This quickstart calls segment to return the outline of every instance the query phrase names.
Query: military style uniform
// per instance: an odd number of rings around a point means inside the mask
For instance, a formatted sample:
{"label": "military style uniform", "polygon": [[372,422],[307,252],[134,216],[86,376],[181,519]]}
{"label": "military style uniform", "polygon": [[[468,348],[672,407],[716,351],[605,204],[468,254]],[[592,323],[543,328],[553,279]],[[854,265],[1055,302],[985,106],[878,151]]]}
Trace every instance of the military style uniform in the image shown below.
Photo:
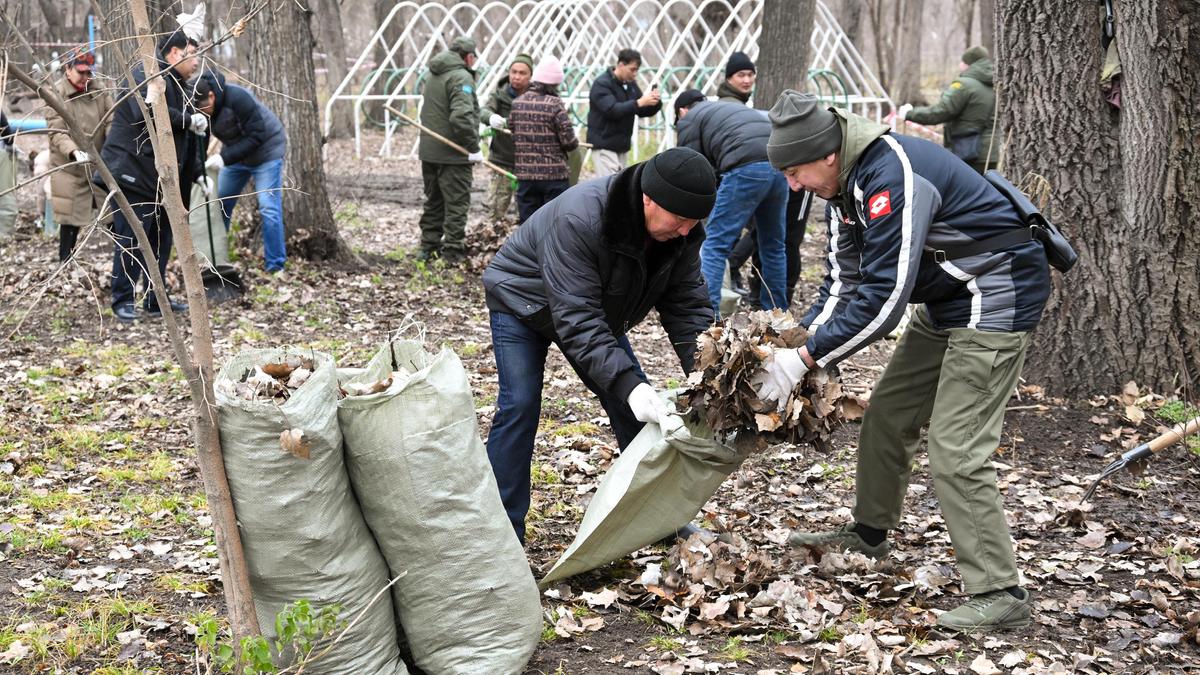
{"label": "military style uniform", "polygon": [[999,144],[992,141],[995,118],[995,96],[993,86],[993,64],[989,58],[980,58],[974,62],[954,80],[944,92],[938,103],[932,106],[914,108],[905,116],[908,121],[921,124],[944,124],[943,143],[945,147],[972,166],[977,171],[982,173],[988,168],[996,168],[1000,152]]}
{"label": "military style uniform", "polygon": [[[424,209],[420,220],[422,253],[426,256],[440,255],[450,258],[460,258],[465,255],[465,228],[470,202],[470,191],[473,166],[467,156],[422,131],[419,139],[418,156],[421,161],[425,198]],[[461,146],[472,154],[480,151],[479,127],[480,118],[475,86],[475,73],[467,67],[464,57],[454,51],[446,50],[434,57],[429,64],[430,75],[423,88],[422,125]]]}

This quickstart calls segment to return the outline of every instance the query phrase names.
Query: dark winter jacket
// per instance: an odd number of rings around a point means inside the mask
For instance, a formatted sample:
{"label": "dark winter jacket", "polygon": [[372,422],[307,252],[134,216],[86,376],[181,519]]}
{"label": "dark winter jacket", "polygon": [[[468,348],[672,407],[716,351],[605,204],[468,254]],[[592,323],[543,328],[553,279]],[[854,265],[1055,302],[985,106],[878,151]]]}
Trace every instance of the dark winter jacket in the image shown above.
{"label": "dark winter jacket", "polygon": [[514,173],[519,181],[569,180],[567,154],[579,146],[564,105],[558,96],[544,93],[536,82],[532,87],[513,102],[509,123],[515,143],[516,157]]}
{"label": "dark winter jacket", "polygon": [[[480,119],[483,124],[488,124],[492,114],[496,114],[508,120],[514,100],[518,95],[509,83],[509,78],[506,74],[500,81],[490,96],[487,105],[480,111]],[[511,170],[515,162],[515,149],[512,135],[497,130],[492,136],[489,147],[490,151],[488,159],[499,166]]]}
{"label": "dark winter jacket", "polygon": [[713,316],[699,262],[699,251],[705,234],[698,226],[687,236],[660,243],[649,239],[645,228],[640,180],[643,164],[637,164],[615,175],[580,183],[537,211],[511,235],[483,273],[488,308],[495,311],[513,314],[559,345],[563,353],[604,389],[622,401],[642,379],[617,340],[656,309],[686,373],[692,369],[697,336],[711,324]]}
{"label": "dark winter jacket", "polygon": [[694,149],[705,157],[720,175],[741,166],[752,163],[768,161],[766,147],[771,131],[771,124],[765,112],[739,104],[723,102],[702,101],[693,105],[676,124],[677,145]]}
{"label": "dark winter jacket", "polygon": [[[480,122],[478,102],[475,91],[475,73],[467,67],[463,57],[455,52],[447,50],[440,53],[429,62],[429,75],[422,90],[423,102],[420,119],[422,125],[474,153],[480,150],[479,126]],[[470,164],[467,156],[426,133],[420,132],[418,151],[420,161],[442,164]]]}
{"label": "dark winter jacket", "polygon": [[952,82],[935,106],[914,108],[905,116],[908,121],[921,124],[944,124],[943,135],[943,145],[979,170],[983,168],[985,156],[989,167],[994,168],[998,162],[1000,150],[997,143],[992,142],[995,111],[995,96],[993,88],[993,63],[987,58],[975,61]]}
{"label": "dark winter jacket", "polygon": [[864,118],[842,113],[844,142],[840,155],[847,172],[842,194],[830,201],[827,275],[817,300],[802,321],[814,331],[806,346],[820,367],[837,363],[894,329],[909,303],[924,303],[931,321],[939,329],[967,327],[981,331],[1019,332],[1032,330],[1038,323],[1050,289],[1048,262],[1041,244],[1034,240],[964,258],[940,261],[932,251],[959,246],[1025,227],[1011,203],[983,177],[938,145],[912,136],[894,135]]}
{"label": "dark winter jacket", "polygon": [[718,87],[716,94],[720,102],[736,103],[742,105],[747,105],[751,97],[750,93],[743,93],[735,88],[725,79]]}
{"label": "dark winter jacket", "polygon": [[283,125],[276,114],[259,101],[247,90],[239,86],[226,83],[224,76],[213,77],[215,101],[210,124],[210,133],[222,142],[221,156],[226,165],[240,164],[248,166],[258,166],[264,163],[284,158],[286,150],[286,137]]}
{"label": "dark winter jacket", "polygon": [[650,117],[661,111],[661,102],[653,106],[639,107],[636,102],[643,95],[636,82],[623,83],[617,79],[610,68],[595,80],[590,88],[587,140],[596,149],[603,149],[620,153],[627,152],[631,149],[635,117]]}
{"label": "dark winter jacket", "polygon": [[0,112],[0,142],[11,144],[13,141],[13,133],[9,125],[6,115],[2,112]]}
{"label": "dark winter jacket", "polygon": [[[100,155],[126,194],[132,197],[154,200],[159,191],[159,179],[149,132],[137,100],[132,95],[117,104],[111,126]],[[197,112],[192,103],[192,90],[172,71],[164,75],[166,98],[178,166],[181,192],[185,206],[189,203],[192,183],[204,174],[203,146],[206,137],[189,132],[187,126],[190,116]],[[146,90],[144,71],[140,65],[133,70],[132,79],[144,101]],[[118,98],[124,96],[130,85],[127,80]],[[164,70],[169,66],[161,59],[158,66]]]}

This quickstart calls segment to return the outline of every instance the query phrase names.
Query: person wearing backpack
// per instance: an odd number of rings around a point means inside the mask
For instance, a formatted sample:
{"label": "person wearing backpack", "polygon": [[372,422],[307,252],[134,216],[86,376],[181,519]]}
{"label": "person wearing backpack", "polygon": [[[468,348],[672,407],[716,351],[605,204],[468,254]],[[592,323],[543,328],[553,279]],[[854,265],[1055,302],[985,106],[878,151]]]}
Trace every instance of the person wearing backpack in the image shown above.
{"label": "person wearing backpack", "polygon": [[815,303],[801,321],[811,333],[803,348],[775,350],[755,379],[759,398],[784,406],[809,369],[831,367],[894,330],[909,303],[921,303],[873,392],[860,434],[854,520],[835,531],[790,534],[790,544],[855,551],[877,558],[888,555],[887,531],[897,527],[922,429],[928,424],[929,468],[969,601],[937,618],[939,626],[958,631],[997,630],[1030,623],[1030,594],[1022,587],[991,456],[998,446],[1006,405],[1016,385],[1030,341],[1051,290],[1047,252],[1016,206],[994,183],[930,141],[890,133],[888,127],[838,108],[826,108],[815,96],[785,90],[769,113],[773,128],[767,149],[770,162],[785,174],[792,188],[806,188],[829,202],[830,222],[826,278]]}

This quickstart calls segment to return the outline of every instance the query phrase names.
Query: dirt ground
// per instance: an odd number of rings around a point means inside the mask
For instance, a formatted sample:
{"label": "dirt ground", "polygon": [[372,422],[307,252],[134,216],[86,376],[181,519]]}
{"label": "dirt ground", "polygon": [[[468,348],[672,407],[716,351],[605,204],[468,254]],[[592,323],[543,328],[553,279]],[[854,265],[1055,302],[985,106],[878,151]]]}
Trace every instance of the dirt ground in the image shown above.
{"label": "dirt ground", "polygon": [[[1180,444],[1164,452],[1140,476],[1123,472],[1104,485],[1091,503],[1077,505],[1091,478],[1124,450],[1153,436],[1156,423],[1181,416],[1181,405],[1132,385],[1122,392],[1098,392],[1088,401],[1063,401],[1045,395],[1037,373],[1029,372],[1010,405],[996,461],[1018,559],[1035,607],[1033,625],[1011,633],[966,637],[941,634],[933,628],[937,614],[962,602],[953,556],[923,455],[919,454],[902,522],[888,560],[787,549],[786,530],[838,527],[853,505],[857,424],[839,430],[829,452],[779,444],[752,458],[725,483],[697,518],[735,543],[689,552],[660,545],[552,588],[543,598],[547,626],[528,673],[1043,672],[1200,672],[1196,630],[1200,620],[1200,457]],[[34,232],[29,193],[18,239],[0,245],[0,629],[0,672],[195,673],[195,627],[223,612],[215,546],[188,427],[190,403],[160,320],[118,325],[107,309],[111,245],[93,232],[74,265],[58,269],[55,242]],[[342,233],[366,266],[336,267],[292,259],[285,274],[270,277],[261,271],[261,248],[242,236],[235,252],[250,285],[244,300],[211,308],[217,362],[250,347],[301,345],[331,353],[342,366],[361,365],[408,316],[424,323],[428,344],[454,348],[470,372],[482,436],[486,436],[496,398],[497,381],[478,266],[450,269],[414,264],[421,191],[416,161],[352,156],[350,143],[337,140],[328,154],[331,192]],[[537,451],[528,556],[535,573],[545,572],[569,543],[598,481],[617,450],[603,411],[556,351],[551,351]],[[643,582],[645,573],[695,555],[720,557],[735,571],[723,581],[690,580],[676,594]],[[660,387],[684,379],[662,329],[650,319],[630,335],[645,370]],[[866,397],[893,347],[885,340],[853,358],[842,371],[847,388]],[[814,214],[797,303],[799,312],[816,291],[823,240]],[[469,238],[486,249],[500,241],[482,222],[487,175],[477,171]]]}

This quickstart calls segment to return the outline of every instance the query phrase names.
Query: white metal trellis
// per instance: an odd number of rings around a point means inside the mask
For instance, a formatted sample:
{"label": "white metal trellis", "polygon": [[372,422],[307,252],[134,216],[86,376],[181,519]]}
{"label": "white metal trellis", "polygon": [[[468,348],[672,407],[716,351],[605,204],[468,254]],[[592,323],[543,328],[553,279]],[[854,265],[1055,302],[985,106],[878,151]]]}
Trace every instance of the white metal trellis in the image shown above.
{"label": "white metal trellis", "polygon": [[[522,0],[512,5],[497,1],[480,6],[463,2],[452,6],[403,0],[395,4],[326,104],[325,130],[328,134],[333,105],[353,105],[356,155],[361,156],[363,123],[380,123],[385,131],[379,154],[394,154],[396,120],[380,105],[379,120],[367,119],[364,106],[369,102],[420,108],[427,62],[459,35],[471,35],[479,45],[478,92],[481,105],[506,72],[507,66],[518,53],[530,53],[536,60],[549,54],[562,60],[567,77],[560,91],[574,118],[581,126],[586,120],[590,82],[614,63],[617,50],[630,46],[643,54],[641,78],[644,91],[657,82],[666,102],[683,88],[695,87],[711,95],[723,77],[723,64],[733,51],[742,51],[757,59],[763,0]],[[895,107],[880,83],[823,2],[818,0],[811,42],[813,55],[808,77],[810,88],[837,105],[878,120]],[[661,151],[673,141],[662,114],[639,122],[633,154]],[[415,143],[404,151],[410,156],[415,155]]]}

